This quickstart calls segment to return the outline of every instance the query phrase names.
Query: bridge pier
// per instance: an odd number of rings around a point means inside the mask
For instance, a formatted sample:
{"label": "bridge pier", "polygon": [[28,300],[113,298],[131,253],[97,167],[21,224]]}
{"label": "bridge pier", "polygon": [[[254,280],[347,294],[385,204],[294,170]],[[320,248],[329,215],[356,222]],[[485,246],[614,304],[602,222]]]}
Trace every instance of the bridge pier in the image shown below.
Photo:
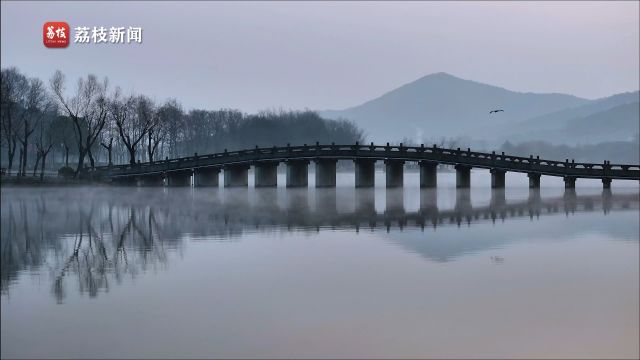
{"label": "bridge pier", "polygon": [[209,168],[199,168],[194,170],[194,187],[219,187],[219,178],[220,168],[216,167],[211,167]]}
{"label": "bridge pier", "polygon": [[577,194],[575,188],[576,187],[570,188],[566,188],[565,186],[565,191],[563,195],[564,209],[566,214],[575,212],[577,204]]}
{"label": "bridge pier", "polygon": [[420,164],[420,188],[437,188],[437,167],[438,163],[430,161],[420,161],[419,166]]}
{"label": "bridge pier", "polygon": [[602,203],[603,213],[607,215],[610,211],[612,206],[612,192],[610,188],[604,188],[602,192]]}
{"label": "bridge pier", "polygon": [[388,158],[385,162],[386,184],[386,188],[394,188],[403,186],[404,175],[404,160],[389,160]]}
{"label": "bridge pier", "polygon": [[471,176],[471,167],[463,165],[457,165],[455,166],[456,174],[456,188],[470,188]]}
{"label": "bridge pier", "polygon": [[565,176],[564,179],[565,189],[575,189],[576,177],[570,176]]}
{"label": "bridge pier", "polygon": [[285,164],[287,165],[286,180],[286,187],[304,187],[308,186],[308,168],[309,160],[290,160]]}
{"label": "bridge pier", "polygon": [[254,172],[255,181],[254,183],[255,187],[277,187],[277,172],[278,162],[265,162],[263,163],[257,163],[254,168]]}
{"label": "bridge pier", "polygon": [[360,188],[375,187],[375,164],[376,160],[370,159],[354,159],[355,165],[355,187]]}
{"label": "bridge pier", "polygon": [[529,173],[527,174],[529,181],[529,188],[532,189],[539,189],[540,187],[540,182],[541,174],[537,173]]}
{"label": "bridge pier", "polygon": [[505,176],[506,172],[505,170],[497,169],[492,169],[490,170],[491,176],[491,187],[494,189],[504,189],[505,187]]}
{"label": "bridge pier", "polygon": [[539,206],[539,205],[542,201],[541,193],[539,188],[537,189],[530,189],[527,201],[529,205],[535,204],[535,205]]}
{"label": "bridge pier", "polygon": [[137,177],[137,186],[142,186],[140,187],[149,186],[164,186],[164,178],[163,174],[146,174],[148,175],[144,175]]}
{"label": "bridge pier", "polygon": [[167,185],[173,187],[184,187],[191,186],[191,178],[192,172],[189,168],[189,170],[182,170],[170,172],[167,172]]}
{"label": "bridge pier", "polygon": [[611,189],[611,185],[612,179],[610,178],[604,178],[602,179],[603,189]]}
{"label": "bridge pier", "polygon": [[333,159],[319,159],[315,161],[316,165],[315,174],[316,187],[336,187],[336,168],[337,160]]}
{"label": "bridge pier", "polygon": [[248,173],[249,165],[242,164],[240,165],[229,165],[224,167],[224,187],[248,187]]}

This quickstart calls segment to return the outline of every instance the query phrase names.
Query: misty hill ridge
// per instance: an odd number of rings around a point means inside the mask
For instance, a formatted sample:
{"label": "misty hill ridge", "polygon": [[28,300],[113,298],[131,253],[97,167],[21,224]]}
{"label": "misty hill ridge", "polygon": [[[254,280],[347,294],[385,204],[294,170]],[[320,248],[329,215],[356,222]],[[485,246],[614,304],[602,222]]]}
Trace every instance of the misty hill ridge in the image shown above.
{"label": "misty hill ridge", "polygon": [[592,113],[582,117],[578,117],[564,121],[559,124],[559,128],[545,128],[524,134],[510,136],[510,141],[516,143],[531,140],[529,139],[544,140],[550,143],[559,144],[575,145],[580,144],[594,144],[603,142],[620,141],[630,141],[636,139],[640,132],[640,102],[636,102],[626,103],[618,105],[603,111]]}
{"label": "misty hill ridge", "polygon": [[640,132],[640,103],[638,102],[634,102],[619,105],[604,111],[588,115],[582,118],[578,118],[570,120],[565,127],[568,131],[572,131],[579,135],[593,135],[605,133],[609,136],[615,136],[615,139],[619,139],[630,140]]}
{"label": "misty hill ridge", "polygon": [[[499,87],[469,80],[461,79],[449,74],[441,72],[428,75],[384,94],[377,98],[354,107],[339,111],[333,110],[321,112],[322,116],[329,118],[344,118],[352,120],[367,132],[369,140],[381,142],[399,140],[405,137],[414,138],[416,134],[421,134],[423,138],[465,136],[475,129],[500,126],[568,108],[586,104],[589,100],[566,94],[552,93],[545,94],[516,92]],[[488,115],[489,110],[500,108],[506,112],[493,115]]]}
{"label": "misty hill ridge", "polygon": [[622,93],[591,101],[583,105],[562,110],[537,117],[518,123],[512,125],[513,130],[519,132],[540,130],[542,128],[554,129],[559,129],[567,126],[573,119],[577,119],[608,110],[621,105],[640,102],[640,91]]}

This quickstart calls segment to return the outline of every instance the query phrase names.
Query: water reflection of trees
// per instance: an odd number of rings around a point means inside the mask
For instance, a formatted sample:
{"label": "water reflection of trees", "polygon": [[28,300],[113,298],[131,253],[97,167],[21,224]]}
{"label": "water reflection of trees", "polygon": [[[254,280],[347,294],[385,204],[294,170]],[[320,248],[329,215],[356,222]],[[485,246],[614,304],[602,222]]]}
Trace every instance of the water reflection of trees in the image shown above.
{"label": "water reflection of trees", "polygon": [[157,216],[161,210],[146,206],[123,206],[111,201],[95,198],[86,199],[62,196],[51,197],[42,193],[38,196],[21,196],[2,201],[2,292],[6,293],[11,282],[23,271],[43,273],[47,270],[52,279],[52,290],[58,301],[62,301],[69,286],[76,286],[79,292],[94,297],[101,291],[108,291],[112,282],[120,283],[125,276],[135,276],[141,272],[166,264],[167,260],[166,248],[179,246],[179,238],[158,238],[168,216]]}
{"label": "water reflection of trees", "polygon": [[95,297],[101,289],[108,290],[111,276],[118,284],[125,275],[135,276],[141,271],[146,271],[148,267],[166,263],[166,255],[163,244],[156,235],[159,225],[152,208],[116,207],[112,204],[105,206],[95,204],[78,208],[76,232],[68,243],[73,245],[69,250],[58,252],[54,264],[63,264],[54,267],[54,293],[60,302],[64,297],[65,280],[72,274],[77,276],[79,292]]}
{"label": "water reflection of trees", "polygon": [[[10,285],[23,272],[46,274],[51,277],[52,291],[58,301],[63,301],[70,287],[92,297],[109,290],[114,282],[118,284],[126,277],[134,277],[143,272],[166,266],[170,250],[181,249],[183,239],[214,238],[227,241],[248,232],[306,231],[314,232],[322,228],[340,228],[358,231],[361,227],[375,229],[414,227],[420,228],[467,224],[483,221],[504,220],[511,217],[537,217],[546,214],[602,210],[605,214],[614,209],[638,209],[638,194],[614,196],[609,192],[592,196],[576,196],[575,192],[567,192],[560,198],[542,199],[539,192],[531,192],[527,200],[508,203],[503,191],[493,191],[490,203],[484,206],[473,206],[469,192],[457,191],[455,202],[450,209],[439,209],[437,191],[420,191],[419,210],[406,211],[401,191],[387,191],[384,211],[376,211],[374,190],[356,191],[351,201],[338,195],[335,190],[315,191],[310,202],[310,192],[273,189],[251,191],[247,189],[199,192],[188,189],[97,189],[77,191],[73,189],[13,189],[2,193],[0,258],[2,294],[8,293]],[[345,202],[350,202],[353,210],[344,211]]]}

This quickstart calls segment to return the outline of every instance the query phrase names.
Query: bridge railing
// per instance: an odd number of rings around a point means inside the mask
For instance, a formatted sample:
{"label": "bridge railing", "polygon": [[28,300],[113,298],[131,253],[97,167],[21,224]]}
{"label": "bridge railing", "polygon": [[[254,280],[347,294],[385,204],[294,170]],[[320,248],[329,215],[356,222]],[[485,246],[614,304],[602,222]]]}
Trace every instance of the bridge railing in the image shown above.
{"label": "bridge railing", "polygon": [[624,176],[632,172],[631,177],[640,172],[640,164],[612,164],[606,161],[602,163],[577,163],[568,159],[564,161],[541,159],[537,156],[524,157],[494,152],[488,153],[471,151],[470,149],[453,149],[434,146],[407,147],[401,144],[397,145],[355,144],[317,144],[293,146],[256,148],[222,152],[212,154],[188,156],[185,157],[133,164],[115,165],[95,168],[96,172],[122,173],[133,172],[149,172],[165,170],[178,170],[182,167],[222,165],[226,162],[233,163],[239,161],[256,161],[272,159],[277,160],[281,159],[310,158],[321,156],[341,158],[357,158],[396,159],[410,161],[431,161],[452,164],[458,164],[488,168],[501,168],[508,170],[526,172],[530,171],[562,176]]}

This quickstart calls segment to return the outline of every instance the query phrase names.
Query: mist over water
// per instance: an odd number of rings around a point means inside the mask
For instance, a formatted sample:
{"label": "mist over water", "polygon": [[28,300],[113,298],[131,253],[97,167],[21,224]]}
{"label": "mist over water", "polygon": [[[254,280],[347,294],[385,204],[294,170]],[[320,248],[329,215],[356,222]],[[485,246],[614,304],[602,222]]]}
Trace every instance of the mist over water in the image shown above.
{"label": "mist over water", "polygon": [[455,190],[455,173],[439,173],[437,190],[419,190],[418,173],[406,172],[404,189],[384,189],[384,173],[376,172],[376,189],[354,189],[352,173],[339,173],[337,189],[315,189],[311,171],[309,189],[257,189],[252,187],[239,189],[100,187],[72,188],[3,188],[1,208],[1,323],[2,357],[446,357],[639,357],[639,183],[614,180],[611,192],[603,192],[600,181],[579,180],[576,192],[565,192],[561,179],[543,177],[540,192],[530,192],[525,175],[508,173],[506,191],[491,191],[488,171],[473,171],[471,190]]}

